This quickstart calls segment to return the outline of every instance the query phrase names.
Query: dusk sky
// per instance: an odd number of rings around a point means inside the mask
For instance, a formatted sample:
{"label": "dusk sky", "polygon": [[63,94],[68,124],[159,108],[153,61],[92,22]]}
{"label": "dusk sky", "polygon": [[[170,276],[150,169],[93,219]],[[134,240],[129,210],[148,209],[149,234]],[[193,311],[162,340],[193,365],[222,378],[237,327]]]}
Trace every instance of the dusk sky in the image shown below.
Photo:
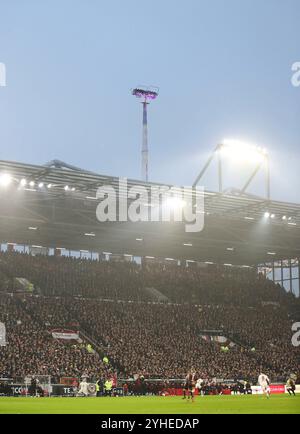
{"label": "dusk sky", "polygon": [[[292,65],[300,59],[300,0],[154,0],[147,2],[140,0],[10,0],[0,0],[0,62],[5,64],[7,87],[0,87],[0,159],[43,164],[55,158],[102,174],[140,178],[140,162],[142,107],[129,92],[139,84],[159,86],[161,95],[149,108],[150,180],[181,185],[191,185],[214,147],[225,138],[234,138],[266,147],[271,155],[272,198],[299,203],[300,117],[300,89],[292,86]],[[253,167],[230,167],[223,187],[242,187]],[[217,190],[215,165],[202,182],[208,190]],[[261,175],[250,192],[263,194],[263,179]]]}

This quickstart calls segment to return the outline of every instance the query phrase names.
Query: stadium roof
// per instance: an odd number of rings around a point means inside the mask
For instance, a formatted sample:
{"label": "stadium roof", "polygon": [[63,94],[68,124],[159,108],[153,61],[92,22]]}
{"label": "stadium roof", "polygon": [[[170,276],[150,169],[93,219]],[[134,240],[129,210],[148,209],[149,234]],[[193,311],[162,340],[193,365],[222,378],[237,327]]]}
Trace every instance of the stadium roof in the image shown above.
{"label": "stadium roof", "polygon": [[[104,185],[117,186],[120,178],[101,175],[83,170],[58,161],[54,161],[44,166],[33,165],[4,161],[0,161],[0,176],[4,174],[13,177],[12,185],[0,189],[0,242],[63,248],[70,250],[85,250],[95,252],[106,252],[163,258],[181,259],[237,265],[252,265],[270,262],[274,260],[294,258],[300,257],[300,204],[271,201],[233,191],[226,193],[205,192],[205,223],[204,230],[198,233],[186,233],[182,223],[150,223],[110,222],[100,223],[96,217],[96,209],[98,202],[95,198],[97,188]],[[146,183],[130,179],[127,184],[145,186],[148,190],[152,186],[161,184]],[[19,188],[22,178],[28,182],[24,188]],[[29,186],[30,180],[36,184]],[[50,184],[52,188],[46,188]]]}

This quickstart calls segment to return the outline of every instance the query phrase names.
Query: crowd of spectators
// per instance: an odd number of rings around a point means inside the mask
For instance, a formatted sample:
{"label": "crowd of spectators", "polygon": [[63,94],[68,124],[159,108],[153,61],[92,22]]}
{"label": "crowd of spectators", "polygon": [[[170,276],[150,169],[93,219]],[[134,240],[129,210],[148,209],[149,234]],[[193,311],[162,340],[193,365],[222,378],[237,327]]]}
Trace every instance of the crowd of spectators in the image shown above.
{"label": "crowd of spectators", "polygon": [[65,376],[78,377],[84,374],[91,375],[100,370],[99,361],[99,357],[95,354],[89,354],[86,349],[84,344],[65,343],[53,338],[47,327],[35,320],[25,309],[24,302],[20,303],[18,299],[13,298],[7,295],[1,295],[0,300],[0,322],[4,323],[6,327],[6,337],[7,345],[0,348],[0,378],[20,378],[24,379],[27,375],[47,375],[59,381],[60,378]]}
{"label": "crowd of spectators", "polygon": [[[292,347],[291,342],[292,333],[290,320],[278,307],[268,306],[257,309],[235,307],[203,306],[106,301],[70,297],[66,298],[35,296],[27,296],[22,302],[19,298],[6,296],[1,305],[0,321],[5,322],[8,330],[8,346],[0,350],[0,376],[22,376],[32,373],[56,377],[67,376],[81,376],[85,374],[89,377],[97,376],[104,368],[102,360],[105,355],[113,368],[117,370],[120,378],[132,378],[141,374],[147,378],[184,378],[188,369],[193,366],[202,378],[247,379],[256,379],[262,369],[268,372],[271,378],[285,379],[293,372],[299,372],[299,349]],[[64,344],[52,338],[50,331],[59,327],[79,330],[93,342],[98,353],[89,355],[85,346]],[[222,351],[220,342],[206,340],[212,330],[219,330],[218,335],[228,337],[228,343],[233,342],[228,352]]]}
{"label": "crowd of spectators", "polygon": [[151,301],[147,288],[155,288],[168,298],[170,302],[179,303],[204,304],[226,304],[255,305],[264,301],[270,301],[284,303],[295,301],[294,297],[279,286],[268,280],[253,269],[239,269],[214,265],[196,266],[181,266],[162,263],[151,263],[143,262],[142,266],[132,262],[124,262],[102,261],[68,257],[39,255],[35,256],[14,252],[0,252],[0,277],[6,275],[6,288],[13,290],[15,286],[14,277],[20,277],[25,278],[32,282],[36,291],[41,291],[44,295],[71,296],[81,296],[87,298],[117,299],[121,300]]}
{"label": "crowd of spectators", "polygon": [[[272,378],[285,380],[292,372],[299,373],[299,348],[292,347],[292,322],[288,315],[288,306],[290,299],[281,288],[250,270],[236,271],[227,271],[223,269],[169,267],[162,264],[147,264],[142,267],[132,263],[111,263],[59,257],[33,256],[14,253],[0,253],[0,292],[0,322],[5,323],[7,330],[7,346],[0,348],[0,377],[24,377],[31,374],[59,377],[97,377],[108,369],[103,362],[104,355],[108,359],[110,368],[117,371],[119,378],[134,378],[141,375],[147,378],[184,378],[187,371],[193,366],[201,378],[240,379],[256,379],[262,369]],[[94,345],[97,351],[92,353],[87,352],[85,343],[65,343],[52,337],[51,330],[64,326],[78,331]],[[32,294],[15,294],[13,285],[14,277],[24,277],[34,284],[35,290]],[[155,303],[149,300],[149,294],[143,290],[147,287],[155,287],[168,298],[169,303]],[[229,351],[222,351],[220,343],[213,339],[213,331],[219,330],[218,335],[228,338]]]}
{"label": "crowd of spectators", "polygon": [[[26,278],[33,283],[36,290],[48,295],[81,295],[85,297],[117,298],[126,299],[129,297],[135,300],[145,299],[146,294],[141,292],[142,284],[138,266],[134,263],[116,263],[105,261],[100,262],[84,259],[78,259],[71,257],[44,256],[44,255],[33,256],[29,254],[5,252],[0,252],[0,272],[11,278],[16,277]],[[8,288],[13,289],[14,281],[10,279]]]}

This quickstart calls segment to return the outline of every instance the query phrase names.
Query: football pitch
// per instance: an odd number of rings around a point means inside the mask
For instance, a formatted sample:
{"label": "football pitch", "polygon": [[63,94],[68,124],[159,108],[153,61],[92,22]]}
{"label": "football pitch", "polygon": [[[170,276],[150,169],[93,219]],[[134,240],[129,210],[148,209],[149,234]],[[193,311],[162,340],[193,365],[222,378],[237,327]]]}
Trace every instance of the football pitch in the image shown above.
{"label": "football pitch", "polygon": [[141,397],[107,398],[38,398],[22,397],[16,398],[0,397],[0,414],[175,414],[179,415],[192,414],[300,414],[300,395],[293,397],[282,395],[273,395],[269,400],[262,396],[219,396],[197,397],[194,403],[182,400],[180,397]]}

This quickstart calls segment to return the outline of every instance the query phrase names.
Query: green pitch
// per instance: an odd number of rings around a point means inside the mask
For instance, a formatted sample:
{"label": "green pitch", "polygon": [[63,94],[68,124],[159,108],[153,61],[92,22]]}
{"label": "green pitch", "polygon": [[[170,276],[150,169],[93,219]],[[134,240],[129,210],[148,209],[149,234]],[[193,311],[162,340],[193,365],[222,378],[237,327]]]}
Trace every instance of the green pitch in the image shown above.
{"label": "green pitch", "polygon": [[111,398],[12,398],[0,397],[0,414],[16,413],[23,414],[28,413],[41,414],[57,414],[61,413],[68,414],[74,413],[79,414],[153,414],[157,413],[166,414],[222,414],[231,413],[236,414],[240,413],[245,414],[265,413],[300,414],[300,395],[293,397],[281,395],[274,395],[268,400],[262,396],[225,396],[197,397],[194,403],[184,401],[179,397],[141,397]]}

